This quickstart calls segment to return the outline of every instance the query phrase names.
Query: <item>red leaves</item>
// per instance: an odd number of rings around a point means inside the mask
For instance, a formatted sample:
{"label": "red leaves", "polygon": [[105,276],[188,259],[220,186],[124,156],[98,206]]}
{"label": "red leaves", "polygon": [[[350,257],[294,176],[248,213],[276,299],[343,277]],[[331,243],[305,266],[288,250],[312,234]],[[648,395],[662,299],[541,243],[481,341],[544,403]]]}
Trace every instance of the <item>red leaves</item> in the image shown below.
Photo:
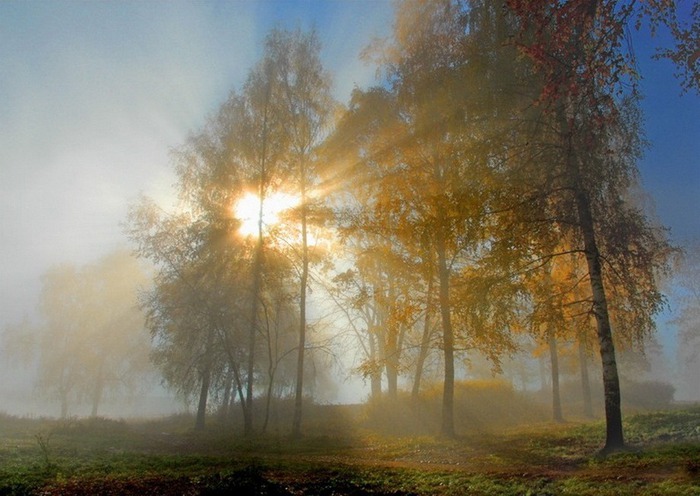
{"label": "red leaves", "polygon": [[681,19],[672,0],[647,0],[642,2],[613,0],[567,0],[561,1],[529,0],[507,0],[506,5],[519,23],[519,33],[515,41],[522,53],[533,61],[536,71],[543,76],[543,87],[538,104],[553,102],[564,96],[594,98],[600,92],[619,96],[626,91],[636,92],[636,73],[633,53],[628,44],[626,29],[629,21],[638,30],[646,19],[653,35],[660,26],[667,26],[675,40],[675,48],[659,50],[659,56],[671,59],[678,68],[676,75],[680,79],[683,89],[700,89],[700,4],[694,3],[687,20]]}
{"label": "red leaves", "polygon": [[631,12],[631,8],[614,1],[603,2],[596,0],[571,0],[560,2],[509,0],[507,5],[520,24],[520,34],[516,41],[522,53],[534,61],[535,70],[543,76],[543,85],[538,103],[545,104],[553,103],[564,97],[568,99],[589,99],[589,105],[596,106],[594,100],[601,92],[607,94],[615,92],[619,86],[630,82],[627,76],[634,75],[631,70],[630,55],[622,51],[626,20]]}

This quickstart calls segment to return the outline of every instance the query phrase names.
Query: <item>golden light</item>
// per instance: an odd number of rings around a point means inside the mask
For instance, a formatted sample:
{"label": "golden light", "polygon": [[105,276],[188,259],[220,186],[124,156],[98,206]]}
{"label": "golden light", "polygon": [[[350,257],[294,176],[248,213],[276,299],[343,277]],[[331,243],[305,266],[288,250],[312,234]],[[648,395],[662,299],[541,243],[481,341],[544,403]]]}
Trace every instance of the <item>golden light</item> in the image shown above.
{"label": "golden light", "polygon": [[[258,196],[253,193],[247,193],[236,203],[233,209],[235,217],[241,221],[241,225],[239,231],[241,235],[246,236],[257,235],[258,231],[258,220],[260,208],[260,201]],[[299,203],[299,198],[295,196],[280,192],[276,192],[265,197],[263,204],[263,229],[267,226],[272,226],[278,223],[280,214],[285,211],[296,207]]]}

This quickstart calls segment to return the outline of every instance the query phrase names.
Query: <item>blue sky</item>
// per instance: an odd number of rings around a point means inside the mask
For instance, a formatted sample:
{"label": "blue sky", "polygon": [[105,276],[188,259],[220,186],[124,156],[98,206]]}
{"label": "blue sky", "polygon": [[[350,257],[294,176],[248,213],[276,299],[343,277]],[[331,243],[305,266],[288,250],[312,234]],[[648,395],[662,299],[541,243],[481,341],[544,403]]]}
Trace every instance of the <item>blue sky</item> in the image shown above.
{"label": "blue sky", "polygon": [[669,60],[651,60],[655,47],[661,44],[669,47],[670,39],[662,33],[652,40],[646,30],[633,34],[635,50],[642,78],[640,85],[644,98],[642,106],[644,112],[646,136],[651,144],[639,165],[644,187],[652,195],[661,223],[671,229],[672,238],[681,245],[694,240],[700,242],[700,146],[700,98],[697,93],[682,94],[678,80],[674,77],[675,67]]}
{"label": "blue sky", "polygon": [[[88,263],[125,243],[119,224],[125,219],[127,206],[141,192],[168,203],[174,180],[168,160],[169,149],[182,143],[189,131],[199,128],[233,88],[239,87],[260,54],[261,44],[271,26],[316,27],[322,40],[324,63],[335,79],[337,98],[345,103],[353,87],[371,84],[376,70],[358,60],[358,53],[373,37],[389,34],[392,14],[389,0],[310,0],[205,2],[118,1],[91,2],[61,1],[0,2],[0,254],[0,329],[34,310],[42,272],[60,262]],[[652,41],[645,35],[634,35],[642,73],[647,136],[653,145],[640,165],[643,184],[654,200],[661,222],[671,228],[675,240],[700,239],[700,217],[697,203],[700,196],[700,100],[696,94],[681,95],[670,64],[650,60]]]}

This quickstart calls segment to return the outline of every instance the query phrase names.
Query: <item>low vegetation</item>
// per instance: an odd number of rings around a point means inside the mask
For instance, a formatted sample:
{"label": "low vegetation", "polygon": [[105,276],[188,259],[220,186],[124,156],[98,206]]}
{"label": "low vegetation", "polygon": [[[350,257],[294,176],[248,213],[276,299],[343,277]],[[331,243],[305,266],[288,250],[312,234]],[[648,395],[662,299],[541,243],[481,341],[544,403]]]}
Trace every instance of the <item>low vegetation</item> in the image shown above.
{"label": "low vegetation", "polygon": [[191,417],[180,416],[148,421],[119,421],[100,418],[64,421],[0,416],[0,495],[80,495],[97,494],[180,495],[250,494],[267,495],[434,495],[489,495],[493,494],[532,495],[629,495],[700,494],[700,407],[634,415],[627,418],[628,449],[605,457],[597,454],[604,440],[603,422],[585,422],[523,424],[500,428],[484,424],[480,430],[466,430],[456,440],[424,435],[389,435],[367,425],[369,407],[331,407],[334,426],[341,418],[346,421],[345,429],[332,436],[320,406],[304,437],[296,441],[279,434],[244,438],[232,429],[214,423],[202,432],[193,431]]}

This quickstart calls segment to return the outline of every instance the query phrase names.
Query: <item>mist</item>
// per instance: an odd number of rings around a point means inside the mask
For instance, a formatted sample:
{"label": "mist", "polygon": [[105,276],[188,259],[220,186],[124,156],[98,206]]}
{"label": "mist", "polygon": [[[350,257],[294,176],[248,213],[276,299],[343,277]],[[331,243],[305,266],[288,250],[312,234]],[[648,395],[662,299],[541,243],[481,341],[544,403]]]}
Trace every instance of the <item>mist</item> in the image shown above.
{"label": "mist", "polygon": [[0,494],[124,493],[207,494],[220,490],[278,494],[394,494],[531,493],[647,491],[696,488],[700,389],[700,230],[693,203],[700,194],[700,104],[696,48],[697,13],[668,3],[592,2],[588,10],[575,2],[386,1],[0,3],[0,247],[0,453],[9,464],[0,468]]}
{"label": "mist", "polygon": [[[100,4],[78,9],[66,4],[3,6],[3,59],[8,69],[3,77],[2,162],[2,194],[3,198],[2,321],[5,332],[22,325],[37,326],[43,319],[38,309],[43,277],[50,268],[67,263],[79,268],[119,249],[129,249],[122,227],[129,205],[143,192],[167,208],[178,204],[170,151],[206,120],[230,91],[243,83],[247,72],[261,52],[266,29],[278,22],[316,26],[323,45],[322,56],[334,78],[333,94],[339,102],[347,102],[353,89],[369,86],[378,70],[358,56],[373,37],[387,36],[392,13],[389,4],[364,3],[363,13],[344,5],[312,12],[297,4],[277,13],[271,4],[226,6],[182,3],[168,9],[142,4]],[[690,402],[700,398],[687,377],[695,354],[676,360],[676,355],[688,352],[678,344],[679,323],[687,316],[687,292],[670,290],[669,309],[657,319],[660,335],[645,374],[649,380],[673,383],[679,399]],[[25,405],[12,400],[6,410],[24,414],[50,414],[45,396],[36,389],[36,357],[21,365],[6,348],[3,355],[8,398],[24,398]],[[323,401],[361,402],[370,394],[369,379],[351,371],[360,366],[355,345],[350,345],[329,372],[334,384]],[[661,178],[643,161],[641,174],[656,181],[646,186],[662,192],[653,199],[662,213],[662,223],[671,225],[687,213],[686,204],[670,206],[684,195],[697,193],[698,181],[673,182],[673,195]],[[676,141],[693,134],[697,101],[688,95],[672,119],[691,124],[685,133],[672,133]],[[160,385],[161,379],[156,375],[146,379],[156,397],[168,396],[168,410],[182,408],[183,403]],[[693,237],[692,224],[685,223],[676,229],[685,241]],[[522,389],[535,389],[536,379],[511,380]],[[654,114],[648,119],[655,134],[665,116]],[[652,157],[658,156],[667,139],[655,139]],[[668,90],[645,87],[668,100]],[[694,144],[674,144],[674,150],[691,150]],[[403,388],[410,389],[408,377],[402,377]],[[473,377],[466,366],[462,378]],[[649,49],[643,42],[639,50],[646,53]],[[121,406],[117,415],[129,415]],[[649,105],[658,105],[654,95]],[[370,7],[375,14],[363,15]]]}
{"label": "mist", "polygon": [[[332,9],[314,9],[323,21],[309,19],[310,10],[302,4],[288,5],[237,3],[233,5],[179,2],[168,7],[136,3],[111,3],[78,6],[60,2],[49,5],[3,5],[1,19],[3,73],[0,80],[3,95],[0,140],[2,211],[0,222],[3,255],[0,261],[0,328],[15,327],[24,321],[40,323],[39,301],[44,273],[61,263],[82,267],[118,250],[131,250],[122,230],[129,204],[144,192],[166,207],[178,203],[169,153],[214,111],[232,88],[241,84],[261,49],[260,42],[269,28],[279,22],[313,25],[337,35],[326,43],[334,50],[324,53],[332,67],[343,74],[333,90],[345,100],[354,87],[372,79],[375,69],[359,60],[358,52],[392,14],[388,5],[366,5],[377,11],[371,22],[356,22],[364,14],[341,4]],[[34,364],[22,364],[3,353],[4,388],[25,399],[26,404],[8,403],[6,410],[23,414],[52,414],[34,385]],[[180,408],[183,401],[175,400],[175,408]],[[158,385],[155,395],[163,393]],[[120,407],[120,415],[129,415]]]}

